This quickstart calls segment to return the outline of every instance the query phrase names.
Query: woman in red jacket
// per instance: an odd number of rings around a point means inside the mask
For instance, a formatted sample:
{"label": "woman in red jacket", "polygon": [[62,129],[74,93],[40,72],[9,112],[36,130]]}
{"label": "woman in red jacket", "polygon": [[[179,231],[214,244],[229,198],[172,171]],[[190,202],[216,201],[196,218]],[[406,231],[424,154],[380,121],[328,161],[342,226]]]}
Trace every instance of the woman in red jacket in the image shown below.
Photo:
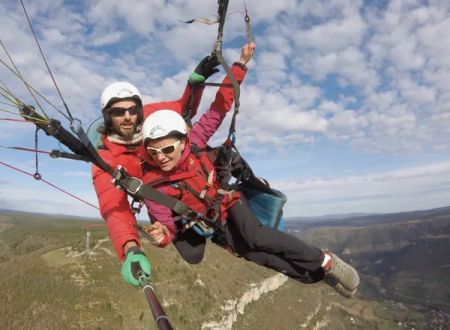
{"label": "woman in red jacket", "polygon": [[[232,250],[248,260],[283,273],[304,283],[311,283],[326,279],[341,293],[347,296],[352,296],[359,286],[359,276],[355,269],[332,253],[324,252],[318,248],[307,244],[296,237],[261,224],[251,210],[244,196],[237,191],[221,191],[214,167],[205,152],[192,152],[206,148],[209,139],[219,127],[231,107],[233,99],[233,89],[219,93],[222,97],[216,99],[210,108],[190,130],[181,116],[175,112],[168,110],[157,111],[146,119],[143,126],[144,144],[142,148],[143,158],[147,162],[143,179],[144,183],[152,186],[162,192],[181,201],[199,214],[198,221],[203,217],[212,218],[221,223],[220,234],[225,237],[226,243]],[[152,224],[150,234],[155,245],[163,247],[172,241],[180,254],[187,262],[194,264],[203,260],[206,239],[190,227],[189,219],[180,219],[166,206],[147,199],[146,203]],[[254,44],[248,44],[243,47],[240,60],[231,67],[238,80],[242,80],[246,63],[252,58],[255,48]]]}

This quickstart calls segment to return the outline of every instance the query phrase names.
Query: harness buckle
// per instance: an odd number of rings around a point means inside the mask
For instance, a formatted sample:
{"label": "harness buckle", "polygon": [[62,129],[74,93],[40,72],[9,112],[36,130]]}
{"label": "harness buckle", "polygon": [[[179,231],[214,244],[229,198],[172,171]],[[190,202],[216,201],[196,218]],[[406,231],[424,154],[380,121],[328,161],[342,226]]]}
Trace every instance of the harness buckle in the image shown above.
{"label": "harness buckle", "polygon": [[129,193],[133,195],[135,195],[140,190],[143,185],[143,181],[139,179],[134,177],[130,177],[123,167],[120,165],[118,165],[115,171],[112,179],[112,183],[114,184],[116,188],[120,188],[125,190]]}
{"label": "harness buckle", "polygon": [[143,181],[134,177],[128,177],[126,180],[126,185],[125,189],[131,194],[134,195],[139,192],[139,191],[143,185]]}

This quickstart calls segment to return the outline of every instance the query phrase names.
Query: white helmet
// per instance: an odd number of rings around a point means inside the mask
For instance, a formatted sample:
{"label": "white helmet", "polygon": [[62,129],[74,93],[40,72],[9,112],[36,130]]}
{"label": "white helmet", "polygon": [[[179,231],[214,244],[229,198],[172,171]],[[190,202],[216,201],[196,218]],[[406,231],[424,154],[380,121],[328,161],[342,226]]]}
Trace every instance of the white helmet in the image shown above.
{"label": "white helmet", "polygon": [[172,110],[158,110],[146,118],[144,122],[142,132],[144,141],[147,139],[152,139],[150,140],[161,138],[170,135],[174,134],[179,134],[186,135],[188,131],[187,129],[187,125],[185,121],[180,114]]}
{"label": "white helmet", "polygon": [[135,86],[130,83],[126,82],[116,82],[107,86],[104,90],[101,96],[101,105],[102,111],[113,102],[122,99],[126,99],[130,98],[135,100],[142,104],[141,96],[138,90]]}

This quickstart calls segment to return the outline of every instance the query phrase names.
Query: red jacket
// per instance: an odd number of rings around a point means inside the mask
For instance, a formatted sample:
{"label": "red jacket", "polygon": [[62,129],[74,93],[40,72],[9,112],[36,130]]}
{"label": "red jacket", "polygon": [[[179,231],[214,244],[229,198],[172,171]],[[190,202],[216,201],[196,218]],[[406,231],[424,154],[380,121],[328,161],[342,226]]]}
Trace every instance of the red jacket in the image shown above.
{"label": "red jacket", "polygon": [[[146,170],[143,179],[144,183],[152,185],[161,192],[180,200],[199,213],[204,213],[213,203],[219,189],[219,185],[213,165],[205,152],[201,152],[197,155],[191,152],[190,143],[194,144],[200,149],[206,147],[208,140],[216,131],[231,108],[234,98],[234,90],[229,87],[221,86],[218,91],[216,97],[209,110],[194,124],[189,136],[188,144],[183,153],[179,162],[173,170],[169,172],[161,171],[148,154],[144,146],[141,146],[141,157],[151,166],[145,166]],[[165,246],[171,242],[175,233],[175,227],[172,212],[168,207],[149,200],[145,200],[151,221],[158,221],[167,226],[170,234],[160,245]],[[225,220],[228,208],[232,206],[240,197],[238,192],[225,193],[219,205],[221,213],[220,220]],[[230,68],[239,84],[244,78],[246,71],[245,66],[235,64]],[[198,197],[204,189],[205,198]],[[223,84],[229,84],[230,80],[226,77]]]}
{"label": "red jacket", "polygon": [[[128,241],[134,241],[140,246],[137,229],[133,226],[136,224],[136,219],[129,204],[127,194],[123,191],[117,188],[112,184],[110,175],[97,166],[93,165],[92,170],[93,183],[96,191],[99,202],[100,212],[106,222],[110,237],[119,258],[123,261],[124,257],[123,245]],[[102,135],[102,140],[105,148],[98,151],[100,155],[112,168],[122,165],[130,175],[137,177],[142,177],[141,161],[138,155],[139,146],[129,149],[125,146],[111,142]],[[144,118],[154,111],[161,109],[171,109],[181,113],[186,105],[189,101],[192,90],[192,86],[188,84],[181,99],[173,101],[148,104],[144,106]],[[204,88],[200,88],[197,92],[192,107],[191,116],[196,113]]]}

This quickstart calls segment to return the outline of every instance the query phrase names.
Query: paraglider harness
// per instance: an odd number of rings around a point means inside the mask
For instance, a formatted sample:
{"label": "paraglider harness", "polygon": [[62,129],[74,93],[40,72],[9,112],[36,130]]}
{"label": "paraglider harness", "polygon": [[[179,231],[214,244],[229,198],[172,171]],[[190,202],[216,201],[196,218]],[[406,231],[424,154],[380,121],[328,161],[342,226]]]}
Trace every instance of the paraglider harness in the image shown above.
{"label": "paraglider harness", "polygon": [[206,147],[206,151],[210,160],[213,164],[217,175],[217,179],[220,183],[219,189],[226,191],[240,191],[246,198],[251,209],[262,224],[275,228],[279,228],[282,221],[282,209],[287,200],[286,195],[279,191],[272,188],[266,180],[256,177],[247,161],[242,157],[236,147],[232,144],[226,142],[220,146],[215,148]]}
{"label": "paraglider harness", "polygon": [[[225,143],[218,147],[199,148],[195,145],[191,145],[191,152],[199,161],[201,165],[209,161],[214,167],[216,179],[219,183],[216,194],[213,198],[205,193],[213,182],[211,182],[212,174],[204,165],[202,172],[205,176],[203,180],[205,186],[200,190],[196,190],[185,181],[172,180],[168,177],[158,177],[146,185],[140,179],[124,176],[123,180],[120,176],[114,179],[116,184],[131,193],[138,199],[149,199],[169,207],[174,213],[174,219],[178,224],[178,230],[182,232],[191,229],[201,236],[214,239],[223,234],[223,226],[221,206],[225,194],[231,194],[235,191],[240,191],[248,201],[250,207],[261,223],[279,229],[282,215],[282,208],[287,199],[283,193],[271,188],[267,181],[256,177],[248,163],[241,156],[235,146]],[[185,191],[194,196],[199,200],[204,200],[205,209],[200,213],[189,207],[180,200],[157,191],[151,186],[166,182],[179,191]],[[140,225],[141,232],[148,238],[147,227]],[[162,194],[166,199],[158,202],[155,198],[157,194]],[[144,165],[144,172],[156,169]]]}
{"label": "paraglider harness", "polygon": [[[219,19],[219,26],[217,38],[214,44],[212,53],[216,55],[231,82],[231,86],[234,91],[234,109],[227,139],[221,146],[213,148],[199,149],[195,146],[192,146],[191,150],[196,156],[201,152],[207,152],[209,158],[213,164],[222,190],[228,191],[237,190],[244,194],[247,199],[252,210],[260,221],[264,224],[275,228],[279,228],[282,221],[282,208],[287,200],[286,196],[281,192],[271,188],[267,181],[256,177],[248,163],[242,158],[235,145],[235,131],[236,119],[240,106],[240,87],[222,55],[223,30],[228,6],[228,0],[219,1],[218,15]],[[198,235],[209,237],[213,235],[213,230],[205,225],[205,222],[201,220],[196,223],[185,220],[185,226],[191,226]],[[244,1],[247,43],[254,42],[253,34],[251,28],[251,21]],[[190,102],[183,115],[186,122],[190,123]],[[214,83],[205,83],[205,85],[218,85]],[[212,227],[217,227],[217,221],[212,221],[216,224]],[[192,20],[185,23],[191,23],[196,20]],[[206,224],[210,226],[212,222],[207,222]],[[193,98],[193,94],[191,94],[191,101]],[[216,202],[220,202],[220,197]],[[216,204],[215,209],[218,209]]]}
{"label": "paraglider harness", "polygon": [[[228,5],[228,0],[219,0],[218,17],[219,28],[217,38],[213,46],[212,55],[216,55],[232,84],[226,87],[232,87],[234,91],[234,110],[226,141],[220,147],[200,149],[196,145],[191,146],[191,152],[199,158],[201,153],[206,152],[216,171],[217,179],[220,183],[220,190],[227,192],[235,190],[243,193],[246,197],[252,210],[260,221],[264,224],[279,229],[282,215],[282,208],[287,200],[284,194],[271,188],[267,181],[257,178],[248,164],[240,155],[235,145],[235,131],[236,119],[240,105],[240,87],[224,58],[222,52],[223,32]],[[218,193],[214,201],[209,202],[210,206],[201,214],[191,210],[187,212],[189,208],[180,201],[175,205],[178,211],[169,203],[160,203],[172,209],[176,215],[174,219],[182,222],[182,231],[192,228],[198,234],[205,237],[210,237],[221,232],[223,228],[220,219],[220,204],[222,195]],[[245,20],[248,43],[253,42],[253,35],[251,29],[250,17],[245,6]],[[184,110],[183,117],[188,124],[190,124],[190,111],[195,90],[191,95],[191,101]],[[187,187],[191,193],[202,199],[201,193]],[[222,84],[212,83],[203,84],[215,86]],[[195,19],[185,23],[193,23]],[[146,187],[140,182],[141,188]],[[119,183],[120,186],[125,187],[123,184]],[[144,197],[146,199],[157,200]]]}

